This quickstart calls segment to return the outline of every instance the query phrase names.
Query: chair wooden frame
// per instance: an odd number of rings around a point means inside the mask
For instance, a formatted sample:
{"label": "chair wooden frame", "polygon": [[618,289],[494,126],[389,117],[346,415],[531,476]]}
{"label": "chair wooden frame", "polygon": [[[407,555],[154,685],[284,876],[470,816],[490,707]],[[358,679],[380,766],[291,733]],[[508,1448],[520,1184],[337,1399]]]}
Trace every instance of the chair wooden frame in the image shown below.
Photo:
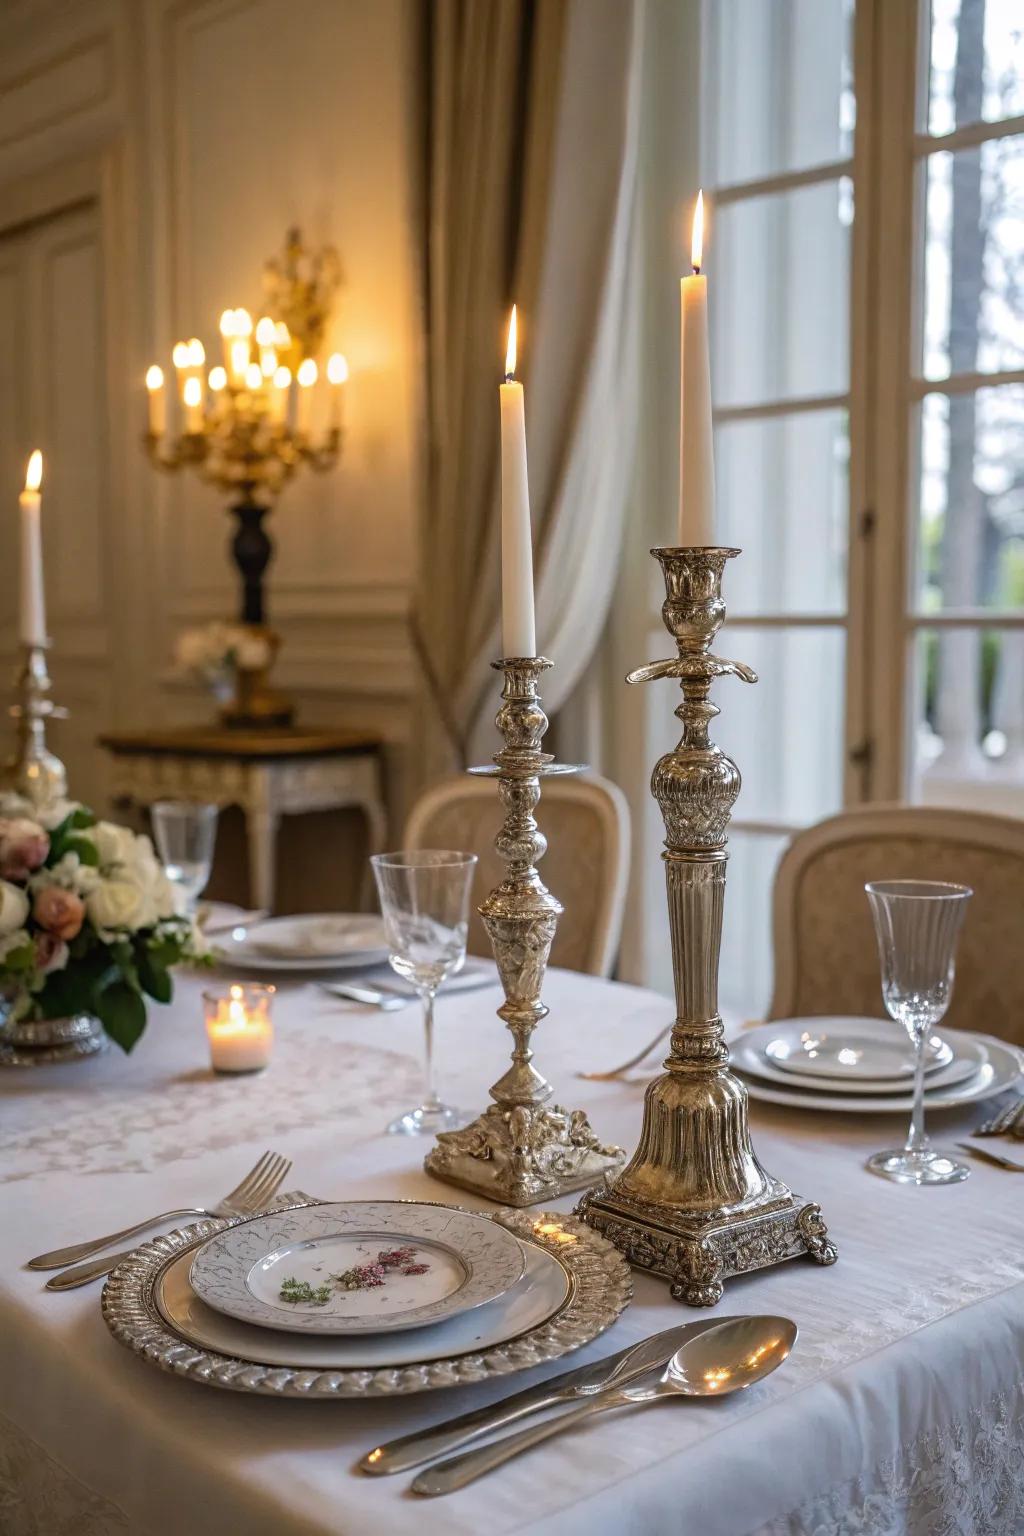
{"label": "chair wooden frame", "polygon": [[773,938],[775,973],[772,1000],[768,1015],[770,1019],[793,1017],[797,1005],[800,962],[797,935],[797,920],[801,896],[801,882],[808,868],[820,854],[839,845],[888,837],[942,840],[949,844],[1024,857],[1024,820],[951,807],[916,807],[898,804],[878,804],[848,810],[797,834],[783,854],[776,872],[773,893]]}
{"label": "chair wooden frame", "polygon": [[[631,831],[628,804],[618,785],[596,774],[570,778],[552,778],[543,780],[539,822],[544,831],[544,808],[567,802],[584,805],[596,813],[607,842],[607,871],[587,949],[586,973],[608,977],[617,957],[624,913],[630,861]],[[425,831],[436,811],[454,802],[489,800],[494,803],[494,830],[497,834],[502,818],[493,781],[460,775],[443,780],[426,791],[413,807],[406,824],[404,846],[410,850],[426,846]]]}

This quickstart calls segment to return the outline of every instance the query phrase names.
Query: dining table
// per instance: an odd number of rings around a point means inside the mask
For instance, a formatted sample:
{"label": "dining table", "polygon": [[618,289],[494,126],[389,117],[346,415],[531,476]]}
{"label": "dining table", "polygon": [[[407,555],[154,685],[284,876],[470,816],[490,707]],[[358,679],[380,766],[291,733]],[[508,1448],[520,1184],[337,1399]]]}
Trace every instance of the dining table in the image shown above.
{"label": "dining table", "polygon": [[[672,1300],[664,1280],[635,1271],[633,1300],[609,1330],[576,1354],[497,1380],[404,1396],[309,1402],[246,1396],[165,1374],[114,1342],[101,1316],[99,1283],[56,1294],[25,1264],[31,1255],[117,1228],[159,1210],[216,1200],[270,1147],[293,1160],[287,1186],[327,1199],[414,1198],[487,1208],[487,1203],[424,1174],[425,1139],[384,1134],[384,1126],[420,1093],[422,1022],[417,1006],[385,1013],[336,1000],[312,982],[281,979],[274,1005],[275,1050],[264,1073],[234,1077],[211,1074],[202,1011],[203,975],[179,974],[171,1004],[152,1008],[147,1031],[128,1058],[115,1047],[90,1060],[0,1072],[0,1531],[5,1536],[412,1536],[538,1533],[554,1536],[1021,1536],[1024,1512],[1024,1179],[977,1161],[963,1184],[921,1188],[891,1184],[865,1170],[867,1155],[905,1134],[903,1116],[808,1111],[750,1103],[751,1132],[762,1164],[821,1207],[840,1256],[830,1269],[799,1258],[727,1283],[719,1314],[775,1313],[795,1320],[800,1335],[785,1365],[745,1393],[605,1414],[449,1496],[425,1500],[409,1492],[410,1474],[369,1478],[355,1467],[366,1450],[703,1315]],[[575,1072],[618,1063],[672,1018],[672,1002],[647,989],[553,969],[543,991],[550,1010],[534,1036],[536,1061],[566,1108],[585,1107],[600,1138],[633,1149],[641,1126],[643,1081],[582,1082]],[[438,997],[436,1052],[443,1096],[475,1112],[507,1064],[510,1039],[497,1016],[498,984]],[[935,1138],[961,1142],[992,1106],[977,1105],[932,1116]],[[571,1211],[573,1195],[550,1205]]]}

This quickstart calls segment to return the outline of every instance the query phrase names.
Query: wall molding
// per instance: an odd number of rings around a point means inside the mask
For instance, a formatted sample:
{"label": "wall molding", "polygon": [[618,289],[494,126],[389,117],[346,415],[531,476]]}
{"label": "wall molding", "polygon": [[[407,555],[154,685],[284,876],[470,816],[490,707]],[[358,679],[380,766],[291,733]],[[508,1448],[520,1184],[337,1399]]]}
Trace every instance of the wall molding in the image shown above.
{"label": "wall molding", "polygon": [[[83,38],[16,74],[0,79],[0,149],[8,148],[49,128],[66,125],[69,119],[105,104],[113,95],[115,80],[112,40],[108,34],[97,34]],[[34,116],[28,111],[21,122],[17,121],[21,103],[36,109]]]}

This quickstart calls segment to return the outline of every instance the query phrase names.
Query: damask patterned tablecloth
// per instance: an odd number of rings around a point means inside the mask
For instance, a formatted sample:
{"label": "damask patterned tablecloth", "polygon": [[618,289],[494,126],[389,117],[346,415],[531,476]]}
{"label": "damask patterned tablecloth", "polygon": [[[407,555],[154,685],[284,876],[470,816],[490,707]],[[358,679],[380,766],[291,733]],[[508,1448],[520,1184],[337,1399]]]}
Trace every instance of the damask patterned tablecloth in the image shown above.
{"label": "damask patterned tablecloth", "polygon": [[[965,1184],[919,1191],[886,1184],[863,1170],[864,1155],[902,1133],[902,1121],[752,1108],[761,1161],[822,1207],[841,1253],[831,1270],[799,1260],[728,1285],[721,1312],[784,1312],[800,1324],[800,1339],[786,1366],[756,1389],[733,1398],[611,1416],[539,1449],[458,1495],[426,1502],[407,1495],[408,1476],[373,1481],[352,1473],[355,1458],[374,1443],[490,1400],[566,1365],[552,1365],[508,1381],[392,1401],[309,1403],[238,1397],[160,1374],[113,1343],[100,1319],[98,1286],[55,1296],[22,1264],[31,1254],[117,1226],[148,1211],[217,1197],[269,1146],[293,1157],[290,1185],[324,1197],[419,1196],[477,1203],[426,1178],[419,1142],[381,1135],[383,1123],[417,1096],[419,1024],[415,1008],[384,1016],[342,1007],[312,987],[283,988],[276,1004],[278,1036],[272,1069],[258,1078],[216,1079],[208,1074],[197,979],[185,977],[129,1061],[114,1053],[84,1064],[0,1075],[0,1532],[8,1536],[342,1536],[369,1531],[416,1535],[674,1533],[696,1536],[1021,1536],[1024,1518],[1024,1180],[978,1164]],[[614,1062],[654,1033],[670,1012],[666,1002],[640,990],[555,971],[545,992],[552,1014],[537,1033],[538,1061],[566,1101],[585,1105],[602,1137],[634,1145],[643,1097],[638,1086],[575,1083],[572,1068]],[[492,1014],[499,997],[491,990],[457,995],[439,1006],[439,1055],[450,1097],[476,1109],[503,1066],[508,1037]],[[608,1334],[572,1360],[596,1358],[688,1316],[650,1276],[635,1276],[635,1301]],[[980,1116],[978,1110],[942,1116],[935,1128],[954,1140]]]}

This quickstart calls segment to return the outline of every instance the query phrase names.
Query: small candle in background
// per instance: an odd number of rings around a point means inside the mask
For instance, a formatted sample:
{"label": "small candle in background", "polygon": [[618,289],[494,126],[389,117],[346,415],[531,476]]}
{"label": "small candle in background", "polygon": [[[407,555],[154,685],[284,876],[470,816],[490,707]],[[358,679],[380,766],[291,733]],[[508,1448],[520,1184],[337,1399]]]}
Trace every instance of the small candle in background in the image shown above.
{"label": "small candle in background", "polygon": [[201,341],[197,338],[191,338],[187,344],[188,362],[188,368],[195,376],[199,376],[205,363],[205,350]]}
{"label": "small candle in background", "polygon": [[254,361],[249,364],[246,370],[244,381],[245,388],[254,396],[259,397],[264,381],[262,371],[258,363]]}
{"label": "small candle in background", "polygon": [[328,381],[331,386],[331,425],[333,429],[339,429],[341,425],[343,390],[349,376],[349,370],[346,358],[341,353],[335,353],[329,358],[326,369]]}
{"label": "small candle in background", "polygon": [[203,992],[205,1019],[213,1072],[222,1074],[255,1072],[264,1069],[269,1062],[273,1041],[273,1030],[270,1016],[271,1000],[275,990],[273,986],[234,983],[224,992]]}
{"label": "small candle in background", "polygon": [[20,638],[25,646],[41,646],[47,643],[41,536],[41,490],[43,463],[41,450],[35,449],[28,460],[24,489],[19,496],[21,524]]}
{"label": "small candle in background", "polygon": [[177,391],[180,399],[184,401],[184,390],[186,381],[189,376],[190,362],[189,346],[187,342],[179,341],[172,350],[172,360],[177,376]]}
{"label": "small candle in background", "polygon": [[166,401],[164,393],[164,376],[161,368],[154,364],[147,371],[145,381],[148,394],[148,424],[150,434],[156,436],[162,435],[166,429]]}
{"label": "small candle in background", "polygon": [[185,380],[183,392],[183,401],[185,412],[185,430],[187,434],[199,434],[202,429],[202,384],[200,379],[194,375]]}
{"label": "small candle in background", "polygon": [[276,328],[272,319],[264,315],[257,324],[255,334],[261,370],[265,377],[272,378],[276,370],[278,362],[276,350]]}
{"label": "small candle in background", "polygon": [[287,325],[283,320],[276,323],[274,331],[274,344],[279,352],[285,353],[291,348],[292,342],[290,332]]}
{"label": "small candle in background", "polygon": [[298,368],[297,378],[299,389],[297,399],[296,430],[301,433],[308,433],[311,419],[313,388],[317,381],[318,373],[316,362],[311,358],[305,358]]}

